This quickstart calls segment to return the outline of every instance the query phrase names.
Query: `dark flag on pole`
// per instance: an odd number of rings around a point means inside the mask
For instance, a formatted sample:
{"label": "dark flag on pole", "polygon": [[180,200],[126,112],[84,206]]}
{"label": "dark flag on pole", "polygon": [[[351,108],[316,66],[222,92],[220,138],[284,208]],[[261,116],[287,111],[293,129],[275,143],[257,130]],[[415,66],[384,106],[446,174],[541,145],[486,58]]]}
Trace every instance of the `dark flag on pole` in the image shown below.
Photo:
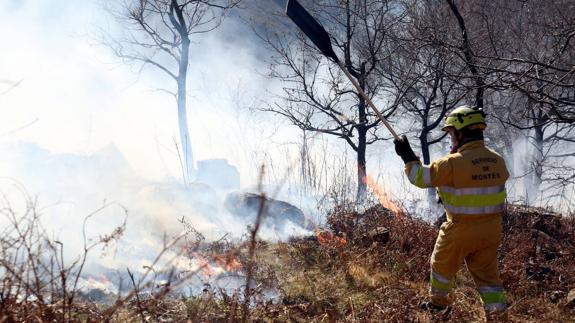
{"label": "dark flag on pole", "polygon": [[325,56],[332,58],[335,62],[339,61],[335,53],[332,48],[330,38],[328,33],[296,0],[288,0],[286,7],[286,14],[317,47]]}
{"label": "dark flag on pole", "polygon": [[396,140],[401,140],[401,139],[389,123],[365,93],[358,82],[350,73],[344,65],[340,62],[332,48],[330,38],[328,32],[295,0],[288,0],[286,7],[286,14],[317,47],[322,53],[324,55],[334,60],[352,83],[358,92],[366,101],[378,117],[384,124]]}

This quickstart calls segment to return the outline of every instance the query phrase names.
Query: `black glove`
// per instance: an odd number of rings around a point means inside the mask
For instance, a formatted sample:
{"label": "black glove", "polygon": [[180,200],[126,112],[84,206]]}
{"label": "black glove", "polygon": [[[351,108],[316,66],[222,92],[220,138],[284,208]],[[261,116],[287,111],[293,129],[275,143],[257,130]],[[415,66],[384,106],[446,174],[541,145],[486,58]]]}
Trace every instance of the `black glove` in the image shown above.
{"label": "black glove", "polygon": [[406,163],[419,160],[419,159],[415,154],[412,149],[405,135],[403,135],[401,139],[396,139],[394,140],[395,148],[396,153],[401,157],[404,162],[405,163]]}

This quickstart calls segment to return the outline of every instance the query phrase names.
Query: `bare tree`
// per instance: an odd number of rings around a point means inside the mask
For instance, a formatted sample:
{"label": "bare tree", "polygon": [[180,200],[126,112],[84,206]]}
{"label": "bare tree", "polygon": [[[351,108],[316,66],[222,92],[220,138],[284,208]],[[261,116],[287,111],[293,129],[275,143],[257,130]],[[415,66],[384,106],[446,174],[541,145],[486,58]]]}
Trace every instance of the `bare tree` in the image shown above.
{"label": "bare tree", "polygon": [[[274,53],[271,62],[271,76],[283,81],[283,92],[278,94],[281,101],[270,105],[263,110],[275,113],[287,119],[302,130],[325,134],[341,138],[356,153],[358,186],[356,200],[360,202],[366,198],[366,152],[367,146],[382,139],[376,132],[380,122],[369,110],[365,101],[360,95],[352,90],[336,66],[325,59],[304,37],[293,30],[286,32],[286,26],[282,25],[280,30],[267,29],[268,33],[260,32],[260,36]],[[356,79],[362,89],[382,110],[387,119],[397,108],[397,102],[389,102],[379,78],[375,72],[379,61],[389,55],[390,50],[386,41],[390,30],[402,14],[403,9],[395,5],[395,1],[352,1],[319,0],[306,2],[306,6],[321,22],[331,35],[335,50],[351,75]]]}
{"label": "bare tree", "polygon": [[[575,36],[575,19],[569,12],[575,11],[575,0],[565,0],[547,2],[525,1],[465,1],[446,0],[460,31],[460,46],[444,43],[446,47],[452,48],[465,58],[471,75],[481,82],[482,97],[499,107],[494,115],[507,129],[512,128],[521,130],[531,146],[528,158],[527,180],[532,195],[538,195],[542,198],[562,196],[566,186],[573,184],[573,165],[572,154],[575,149],[573,131],[575,116],[575,70],[572,65],[575,58],[575,46],[572,41]],[[500,106],[503,98],[511,98],[504,107]],[[503,132],[503,137],[509,133]]]}
{"label": "bare tree", "polygon": [[575,18],[568,13],[575,9],[575,0],[565,0],[549,2],[523,1],[464,1],[446,0],[453,14],[453,18],[445,23],[459,26],[460,34],[456,43],[444,42],[444,46],[451,49],[465,59],[471,76],[476,80],[476,90],[481,92],[481,101],[485,95],[488,90],[499,92],[506,91],[516,91],[522,93],[535,103],[531,108],[542,109],[552,122],[565,123],[574,123],[575,119],[574,109],[575,103],[575,71],[572,64],[575,59],[575,45],[572,40],[575,36]]}
{"label": "bare tree", "polygon": [[531,201],[541,201],[559,198],[571,203],[565,188],[575,185],[575,140],[575,127],[568,123],[556,123],[546,114],[544,109],[532,107],[539,104],[527,97],[526,112],[528,117],[514,123],[511,123],[512,127],[521,129],[524,133],[528,144],[527,158],[524,159],[525,167],[524,173],[518,175],[525,178],[526,190]]}
{"label": "bare tree", "polygon": [[116,14],[117,18],[127,27],[127,31],[123,37],[118,37],[106,41],[107,45],[126,63],[152,66],[170,77],[177,85],[176,92],[167,91],[177,99],[179,133],[183,160],[183,173],[185,185],[193,179],[194,162],[187,118],[187,84],[191,37],[209,32],[217,28],[230,10],[238,5],[241,0],[129,0]]}
{"label": "bare tree", "polygon": [[[393,41],[396,51],[386,60],[381,61],[378,67],[378,71],[386,86],[395,97],[399,99],[400,109],[410,121],[405,124],[406,131],[416,133],[424,164],[429,164],[431,160],[431,146],[440,142],[445,137],[445,133],[434,133],[437,128],[441,126],[446,113],[462,103],[471,91],[460,79],[465,77],[466,64],[463,60],[441,44],[450,41],[453,37],[452,28],[444,23],[450,12],[440,3],[427,1],[409,0],[404,2],[407,14],[401,22],[402,28],[396,28]],[[430,198],[435,196],[434,188],[428,190]]]}

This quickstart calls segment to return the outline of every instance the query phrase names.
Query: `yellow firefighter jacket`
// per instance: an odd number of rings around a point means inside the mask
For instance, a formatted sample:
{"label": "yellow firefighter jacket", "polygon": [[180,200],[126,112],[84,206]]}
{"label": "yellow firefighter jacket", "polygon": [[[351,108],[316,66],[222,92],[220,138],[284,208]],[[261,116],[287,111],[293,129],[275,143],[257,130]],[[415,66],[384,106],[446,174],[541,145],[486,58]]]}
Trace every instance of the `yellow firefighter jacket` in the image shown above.
{"label": "yellow firefighter jacket", "polygon": [[436,187],[446,211],[448,221],[461,217],[470,218],[488,215],[500,214],[503,210],[506,196],[505,183],[509,176],[504,159],[497,153],[485,147],[483,141],[474,141],[461,146],[457,152],[448,155],[427,165],[422,165],[419,160],[405,164],[405,171],[411,183],[420,188]]}

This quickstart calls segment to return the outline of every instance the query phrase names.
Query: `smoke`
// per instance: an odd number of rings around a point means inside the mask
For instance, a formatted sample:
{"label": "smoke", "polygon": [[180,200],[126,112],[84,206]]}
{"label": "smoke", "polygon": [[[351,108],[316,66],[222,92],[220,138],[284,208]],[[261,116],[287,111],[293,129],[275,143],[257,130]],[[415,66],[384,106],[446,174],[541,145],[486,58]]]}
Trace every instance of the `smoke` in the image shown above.
{"label": "smoke", "polygon": [[519,135],[514,139],[512,146],[512,154],[508,156],[506,161],[511,174],[507,185],[508,201],[512,203],[517,203],[553,209],[566,214],[573,210],[573,206],[570,202],[575,194],[574,184],[568,181],[574,166],[572,157],[552,157],[572,150],[573,145],[567,142],[549,142],[539,148],[529,136]]}
{"label": "smoke", "polygon": [[[87,240],[93,240],[127,221],[126,231],[118,243],[105,250],[92,254],[86,269],[85,286],[97,286],[102,273],[111,281],[114,272],[124,272],[126,267],[140,273],[163,247],[163,242],[183,231],[182,219],[188,221],[210,241],[226,235],[237,240],[248,231],[249,220],[230,214],[222,205],[227,192],[214,190],[199,183],[185,189],[181,184],[180,162],[173,141],[177,132],[176,107],[172,97],[156,89],[170,87],[170,80],[151,68],[139,73],[122,64],[105,48],[94,44],[93,27],[115,29],[104,11],[93,3],[72,3],[64,1],[23,1],[16,5],[0,4],[0,36],[13,45],[5,49],[0,66],[6,79],[23,80],[20,86],[0,96],[0,134],[36,119],[30,126],[0,137],[0,151],[4,157],[0,162],[1,189],[16,200],[22,191],[37,199],[43,222],[50,235],[64,243],[67,261],[74,261],[82,253],[84,217],[105,205],[86,224]],[[189,100],[190,131],[195,155],[198,159],[225,158],[240,170],[242,186],[256,193],[260,165],[276,159],[291,163],[277,142],[288,141],[295,132],[290,129],[281,129],[266,116],[251,114],[266,90],[276,86],[262,75],[266,67],[261,58],[261,52],[250,37],[230,37],[239,33],[248,34],[249,27],[238,20],[228,19],[220,29],[196,39],[191,49]],[[280,227],[266,221],[259,237],[275,240],[306,232],[295,225]],[[271,197],[286,199],[292,194],[276,188],[277,181],[269,180],[264,191]],[[186,261],[175,263],[181,269],[196,269],[198,264]],[[313,198],[306,202],[307,210],[315,210]],[[279,161],[274,167],[283,168]]]}
{"label": "smoke", "polygon": [[[160,181],[147,180],[139,176],[116,147],[111,145],[90,155],[51,152],[33,143],[18,142],[0,145],[0,150],[5,157],[0,162],[0,171],[11,176],[0,181],[0,190],[5,196],[5,201],[11,201],[15,213],[22,214],[29,205],[28,201],[36,201],[34,207],[40,215],[48,236],[63,243],[67,262],[72,263],[82,254],[84,245],[83,229],[88,242],[97,240],[126,221],[126,228],[121,238],[115,243],[102,250],[94,250],[90,256],[79,287],[87,290],[97,288],[106,292],[117,291],[119,280],[128,281],[124,268],[129,268],[138,275],[143,274],[162,250],[167,242],[182,233],[188,224],[200,233],[209,242],[225,238],[234,241],[242,240],[253,221],[252,217],[230,214],[223,203],[228,193],[198,182],[184,188],[178,179],[170,178]],[[199,255],[191,258],[178,256],[178,250],[168,250],[155,268],[172,267],[182,272],[202,271],[189,283],[198,288],[203,284],[217,279],[220,283],[237,284],[236,280],[220,278],[228,265],[213,263]],[[271,216],[265,219],[259,237],[270,240],[286,239],[290,236],[310,233],[296,224]],[[278,191],[277,187],[267,186],[263,189],[271,196]],[[85,217],[94,213],[86,222]],[[6,226],[2,218],[0,224]],[[288,197],[284,191],[281,196]],[[309,218],[316,215],[308,213]]]}

